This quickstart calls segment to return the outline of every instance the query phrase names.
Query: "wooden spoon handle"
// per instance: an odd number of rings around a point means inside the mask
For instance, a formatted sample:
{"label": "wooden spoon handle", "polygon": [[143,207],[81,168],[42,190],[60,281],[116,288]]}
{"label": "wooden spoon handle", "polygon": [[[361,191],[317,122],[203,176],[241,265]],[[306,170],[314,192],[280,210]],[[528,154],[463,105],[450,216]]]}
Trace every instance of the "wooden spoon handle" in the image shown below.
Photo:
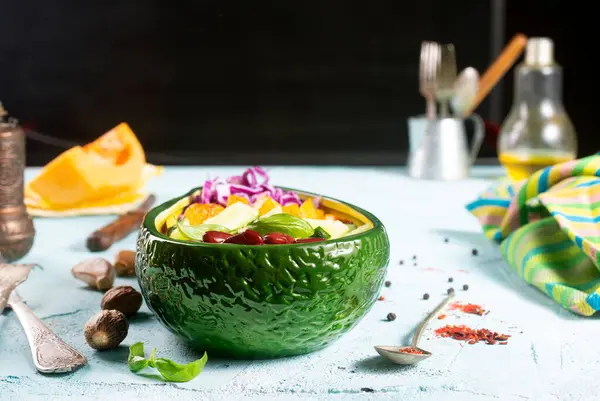
{"label": "wooden spoon handle", "polygon": [[139,228],[145,215],[155,201],[155,195],[150,195],[139,207],[118,217],[117,219],[106,226],[92,233],[87,239],[87,248],[92,252],[98,252],[106,250],[116,242],[122,239]]}
{"label": "wooden spoon handle", "polygon": [[509,69],[511,68],[522,53],[527,43],[528,37],[519,33],[514,36],[513,38],[494,62],[481,77],[479,83],[479,90],[473,104],[466,110],[465,117],[469,116],[481,103],[489,93],[496,85]]}

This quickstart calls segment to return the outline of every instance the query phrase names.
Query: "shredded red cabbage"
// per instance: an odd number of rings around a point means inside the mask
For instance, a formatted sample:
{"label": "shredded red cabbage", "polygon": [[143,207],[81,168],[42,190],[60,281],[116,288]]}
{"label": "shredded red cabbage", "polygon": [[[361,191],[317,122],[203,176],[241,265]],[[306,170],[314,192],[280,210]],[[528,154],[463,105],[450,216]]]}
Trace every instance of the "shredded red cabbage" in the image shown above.
{"label": "shredded red cabbage", "polygon": [[256,166],[244,171],[242,175],[231,176],[223,182],[217,178],[205,181],[200,198],[194,199],[194,202],[205,203],[217,203],[227,207],[227,202],[230,195],[234,195],[242,197],[248,200],[252,204],[266,194],[283,206],[294,204],[301,205],[302,202],[297,194],[292,191],[284,191],[269,184],[269,177],[266,171],[260,167]]}

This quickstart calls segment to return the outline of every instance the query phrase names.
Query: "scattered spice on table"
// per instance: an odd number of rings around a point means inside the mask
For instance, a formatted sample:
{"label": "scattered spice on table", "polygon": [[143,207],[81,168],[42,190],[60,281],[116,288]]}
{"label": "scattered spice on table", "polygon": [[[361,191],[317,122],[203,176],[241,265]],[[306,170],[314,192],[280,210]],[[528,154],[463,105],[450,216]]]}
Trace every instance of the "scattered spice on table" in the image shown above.
{"label": "scattered spice on table", "polygon": [[415,255],[413,255],[412,259],[415,260],[417,259],[417,256]]}
{"label": "scattered spice on table", "polygon": [[369,392],[370,393],[375,392],[375,390],[371,388],[366,387],[362,387],[364,388],[361,388],[361,391],[365,392]]}
{"label": "scattered spice on table", "polygon": [[478,254],[478,250],[476,249],[472,249],[472,254],[473,256],[477,256]]}
{"label": "scattered spice on table", "polygon": [[390,287],[391,285],[391,281],[386,281],[385,284],[386,287]]}
{"label": "scattered spice on table", "polygon": [[386,299],[382,296],[379,296],[378,300],[381,301],[385,300]]}
{"label": "scattered spice on table", "polygon": [[463,290],[466,291],[469,289],[469,286],[466,284],[463,285]]}
{"label": "scattered spice on table", "polygon": [[394,313],[389,313],[387,316],[387,320],[390,321],[394,321],[396,318],[396,314]]}
{"label": "scattered spice on table", "polygon": [[444,238],[444,242],[447,243],[449,242],[449,238]]}
{"label": "scattered spice on table", "polygon": [[473,314],[481,316],[485,314],[486,310],[481,306],[477,304],[473,304],[471,303],[465,304],[458,302],[453,302],[449,307],[450,310],[458,310],[464,313]]}
{"label": "scattered spice on table", "polygon": [[424,354],[422,351],[416,348],[410,347],[399,348],[399,352],[410,354]]}
{"label": "scattered spice on table", "polygon": [[399,265],[403,265],[404,261],[402,260],[400,260],[399,263]]}
{"label": "scattered spice on table", "polygon": [[438,316],[438,320],[442,320],[446,318],[446,315],[445,314],[441,314]]}
{"label": "scattered spice on table", "polygon": [[448,279],[448,283],[449,281],[450,283],[453,282],[453,277],[449,277]]}
{"label": "scattered spice on table", "polygon": [[430,297],[431,296],[427,293],[425,293],[424,295],[423,293],[423,298],[424,300],[428,300]]}
{"label": "scattered spice on table", "polygon": [[450,287],[449,289],[448,287],[447,294],[455,293],[453,292],[455,292],[454,288]]}
{"label": "scattered spice on table", "polygon": [[478,342],[484,342],[490,345],[494,345],[498,342],[507,342],[508,338],[512,336],[505,334],[501,334],[484,328],[480,329],[473,329],[464,325],[446,325],[435,330],[435,334],[443,338],[452,338],[459,341],[464,341],[470,344],[475,344]]}

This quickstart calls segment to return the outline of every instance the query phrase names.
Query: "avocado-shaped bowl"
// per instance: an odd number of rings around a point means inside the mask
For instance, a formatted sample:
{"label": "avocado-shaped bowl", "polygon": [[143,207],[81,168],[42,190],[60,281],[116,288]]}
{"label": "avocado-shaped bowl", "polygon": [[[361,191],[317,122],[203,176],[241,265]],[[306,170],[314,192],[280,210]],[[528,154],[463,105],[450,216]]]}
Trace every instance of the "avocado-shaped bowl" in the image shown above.
{"label": "avocado-shaped bowl", "polygon": [[[323,207],[366,225],[363,231],[353,235],[321,242],[281,245],[260,245],[214,244],[176,240],[162,234],[157,226],[157,217],[201,188],[197,188],[184,195],[156,207],[145,216],[138,236],[135,269],[142,293],[148,306],[165,327],[191,346],[214,355],[251,359],[271,358],[304,354],[324,348],[354,327],[365,315],[375,303],[384,280],[389,260],[389,240],[383,224],[372,214],[360,208],[332,198],[321,197]],[[281,189],[295,192],[304,199],[321,195],[285,188]]]}

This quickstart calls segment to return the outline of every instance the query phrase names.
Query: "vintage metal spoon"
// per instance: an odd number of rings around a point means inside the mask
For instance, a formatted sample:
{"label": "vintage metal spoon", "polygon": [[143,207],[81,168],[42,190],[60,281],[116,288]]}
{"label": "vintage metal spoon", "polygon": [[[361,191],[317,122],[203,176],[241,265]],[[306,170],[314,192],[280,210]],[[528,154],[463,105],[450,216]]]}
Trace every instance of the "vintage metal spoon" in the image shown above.
{"label": "vintage metal spoon", "polygon": [[27,279],[31,269],[38,265],[32,264],[8,264],[0,254],[0,314],[2,313],[8,301],[9,296],[16,287]]}
{"label": "vintage metal spoon", "polygon": [[85,356],[62,340],[45,325],[22,300],[15,290],[11,292],[8,301],[8,305],[12,308],[20,322],[24,330],[29,343],[35,365],[37,370],[42,373],[61,373],[73,371],[83,366],[88,362]]}
{"label": "vintage metal spoon", "polygon": [[[382,356],[397,364],[408,365],[417,363],[432,356],[432,353],[417,347],[422,334],[427,325],[434,316],[441,311],[454,296],[454,292],[451,292],[421,323],[416,329],[410,346],[375,346],[375,350]],[[412,348],[417,350],[422,353],[409,353],[400,351],[404,348]]]}

